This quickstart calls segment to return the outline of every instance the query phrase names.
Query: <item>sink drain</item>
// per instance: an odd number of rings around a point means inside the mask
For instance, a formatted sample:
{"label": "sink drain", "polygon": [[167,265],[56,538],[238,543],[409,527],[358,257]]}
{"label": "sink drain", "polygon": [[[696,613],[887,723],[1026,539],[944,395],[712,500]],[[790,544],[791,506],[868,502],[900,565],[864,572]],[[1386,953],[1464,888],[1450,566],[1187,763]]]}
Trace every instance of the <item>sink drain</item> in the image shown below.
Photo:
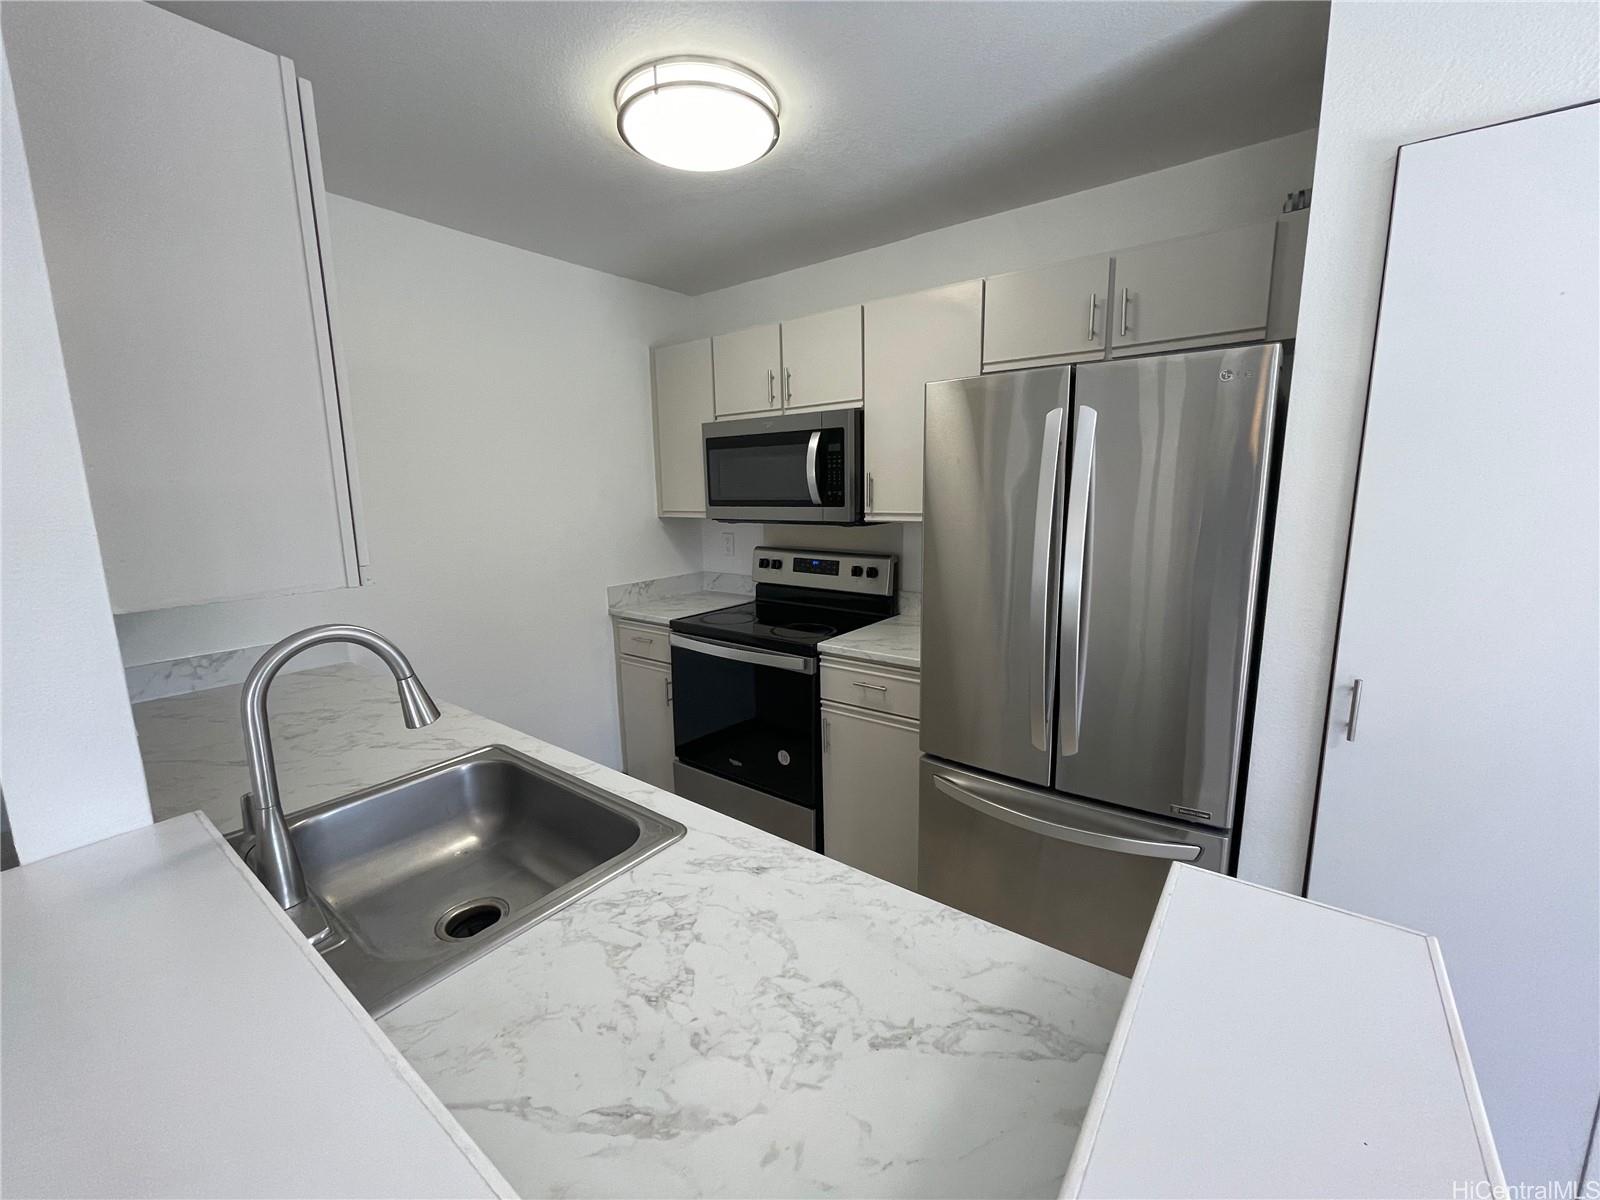
{"label": "sink drain", "polygon": [[435,926],[436,935],[445,941],[462,941],[470,939],[496,924],[509,913],[509,906],[502,899],[490,897],[469,901],[454,907],[441,916]]}

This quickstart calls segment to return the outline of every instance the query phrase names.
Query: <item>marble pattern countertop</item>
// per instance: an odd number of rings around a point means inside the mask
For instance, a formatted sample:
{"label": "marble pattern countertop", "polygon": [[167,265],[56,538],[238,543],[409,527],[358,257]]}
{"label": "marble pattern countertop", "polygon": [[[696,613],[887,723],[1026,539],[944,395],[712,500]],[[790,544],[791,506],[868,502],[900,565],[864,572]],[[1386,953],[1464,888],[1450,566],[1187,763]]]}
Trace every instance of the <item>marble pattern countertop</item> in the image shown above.
{"label": "marble pattern countertop", "polygon": [[[523,1195],[690,1196],[707,1195],[1054,1196],[1061,1183],[1127,987],[1128,980],[880,881],[614,771],[445,703],[438,723],[413,733],[400,726],[389,681],[349,664],[284,676],[273,688],[274,745],[290,808],[339,795],[486,744],[503,743],[687,824],[687,837],[384,1016],[380,1026],[513,1186]],[[218,805],[231,812],[245,783],[233,687],[135,706],[157,811]]]}
{"label": "marble pattern countertop", "polygon": [[902,613],[898,616],[866,626],[821,643],[819,649],[823,656],[896,666],[920,672],[921,658],[921,612]]}
{"label": "marble pattern countertop", "polygon": [[671,620],[748,602],[752,596],[741,594],[710,591],[697,591],[683,594],[625,600],[610,606],[610,615],[615,618],[665,626]]}

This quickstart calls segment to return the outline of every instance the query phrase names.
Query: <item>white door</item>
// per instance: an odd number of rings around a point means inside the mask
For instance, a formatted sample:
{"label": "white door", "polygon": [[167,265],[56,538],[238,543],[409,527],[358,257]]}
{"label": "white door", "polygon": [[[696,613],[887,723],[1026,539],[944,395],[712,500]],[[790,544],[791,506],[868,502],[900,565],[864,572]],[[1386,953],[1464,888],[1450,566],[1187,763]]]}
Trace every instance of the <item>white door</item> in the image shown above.
{"label": "white door", "polygon": [[1406,146],[1400,154],[1309,877],[1310,897],[1438,935],[1492,1127],[1510,1182],[1572,1180],[1579,1173],[1600,1087],[1600,899],[1600,764],[1597,760],[1600,594],[1595,513],[1600,505],[1600,368],[1596,212],[1600,210],[1600,125],[1593,105]]}
{"label": "white door", "polygon": [[1110,256],[1101,255],[988,278],[985,282],[982,360],[985,369],[1006,369],[1101,357],[1106,344],[1108,290],[1110,283]]}
{"label": "white door", "polygon": [[784,322],[782,328],[783,398],[786,407],[801,408],[861,401],[863,395],[862,306],[855,305]]}
{"label": "white door", "polygon": [[674,745],[671,700],[671,671],[667,665],[622,656],[619,661],[622,736],[625,772],[662,789],[671,790],[673,786]]}
{"label": "white door", "polygon": [[855,712],[826,704],[823,709],[824,737],[823,838],[827,856],[914,891],[917,884],[920,747],[917,722],[890,716]]}
{"label": "white door", "polygon": [[865,375],[864,401],[865,483],[867,514],[882,520],[917,520],[921,518],[925,385],[930,382],[976,375],[981,371],[983,283],[975,280],[866,304],[864,313]]}
{"label": "white door", "polygon": [[1159,347],[1178,348],[1243,340],[1261,336],[1267,327],[1276,222],[1268,221],[1249,226],[1165,242],[1116,253],[1110,329],[1114,351],[1145,353]]}
{"label": "white door", "polygon": [[653,366],[658,495],[658,516],[705,516],[705,485],[702,425],[714,419],[711,343],[709,337],[653,349]]}
{"label": "white door", "polygon": [[33,180],[65,360],[113,608],[128,612],[283,592],[336,588],[359,583],[343,424],[335,382],[327,305],[315,221],[312,171],[292,63],[150,5],[47,4],[6,9],[5,37]]}
{"label": "white door", "polygon": [[716,416],[777,411],[782,403],[778,382],[781,365],[779,325],[772,324],[712,337]]}

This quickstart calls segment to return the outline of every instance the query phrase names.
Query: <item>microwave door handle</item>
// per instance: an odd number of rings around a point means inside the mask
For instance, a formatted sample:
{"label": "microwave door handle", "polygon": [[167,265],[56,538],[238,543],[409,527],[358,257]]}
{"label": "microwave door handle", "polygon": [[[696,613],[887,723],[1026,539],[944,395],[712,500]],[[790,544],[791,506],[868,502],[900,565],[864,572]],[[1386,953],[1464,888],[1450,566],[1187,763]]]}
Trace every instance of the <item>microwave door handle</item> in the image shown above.
{"label": "microwave door handle", "polygon": [[1041,451],[1040,472],[1036,503],[1031,575],[1029,621],[1030,645],[1038,655],[1029,672],[1031,739],[1034,749],[1049,750],[1048,726],[1055,667],[1051,636],[1056,598],[1052,560],[1059,537],[1059,513],[1060,462],[1065,414],[1063,408],[1054,408],[1046,416]]}
{"label": "microwave door handle", "polygon": [[1061,597],[1062,655],[1071,654],[1072,682],[1063,698],[1059,754],[1070,757],[1079,750],[1084,697],[1090,588],[1093,553],[1093,521],[1097,411],[1080,403],[1075,418],[1072,460],[1068,492]]}
{"label": "microwave door handle", "polygon": [[818,453],[821,439],[821,431],[815,431],[810,434],[806,454],[806,477],[811,503],[819,507],[822,503],[818,481],[817,468]]}
{"label": "microwave door handle", "polygon": [[1026,813],[978,794],[943,776],[933,775],[933,782],[938,789],[954,800],[980,813],[1036,834],[1087,847],[1140,857],[1187,862],[1198,860],[1202,848],[1196,844],[1132,837],[1085,829]]}

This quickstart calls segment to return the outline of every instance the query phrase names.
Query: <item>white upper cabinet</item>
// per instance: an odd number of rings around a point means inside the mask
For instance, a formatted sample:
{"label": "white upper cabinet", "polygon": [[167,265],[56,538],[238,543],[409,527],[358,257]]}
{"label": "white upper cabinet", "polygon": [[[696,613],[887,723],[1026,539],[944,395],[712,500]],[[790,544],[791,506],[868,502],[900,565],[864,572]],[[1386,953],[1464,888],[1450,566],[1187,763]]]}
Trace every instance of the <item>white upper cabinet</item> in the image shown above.
{"label": "white upper cabinet", "polygon": [[983,318],[983,284],[976,280],[868,303],[864,311],[865,346],[864,429],[867,514],[879,520],[916,520],[921,518],[925,384],[930,382],[979,374]]}
{"label": "white upper cabinet", "polygon": [[780,332],[777,323],[712,337],[714,376],[715,416],[723,416],[777,411],[781,407],[780,378],[781,371]]}
{"label": "white upper cabinet", "polygon": [[318,167],[307,155],[315,136],[308,88],[303,97],[291,63],[148,4],[7,6],[4,35],[35,192],[66,366],[113,608],[129,612],[275,593],[339,588],[360,583],[355,522],[326,291],[328,233]]}
{"label": "white upper cabinet", "polygon": [[710,338],[656,348],[652,351],[658,499],[658,513],[662,516],[704,516],[705,507],[705,486],[702,425],[714,419],[712,353]]}
{"label": "white upper cabinet", "polygon": [[1275,221],[1268,222],[1120,251],[1115,256],[1115,283],[1110,326],[1113,352],[1146,353],[1158,348],[1180,349],[1214,343],[1258,339],[1265,335],[1272,282]]}
{"label": "white upper cabinet", "polygon": [[998,370],[1068,361],[1086,357],[1101,357],[1105,351],[1111,256],[1100,255],[989,278],[985,282],[985,308],[982,355],[984,368]]}
{"label": "white upper cabinet", "polygon": [[863,397],[863,306],[854,305],[784,322],[781,328],[784,407],[796,408],[859,402]]}

